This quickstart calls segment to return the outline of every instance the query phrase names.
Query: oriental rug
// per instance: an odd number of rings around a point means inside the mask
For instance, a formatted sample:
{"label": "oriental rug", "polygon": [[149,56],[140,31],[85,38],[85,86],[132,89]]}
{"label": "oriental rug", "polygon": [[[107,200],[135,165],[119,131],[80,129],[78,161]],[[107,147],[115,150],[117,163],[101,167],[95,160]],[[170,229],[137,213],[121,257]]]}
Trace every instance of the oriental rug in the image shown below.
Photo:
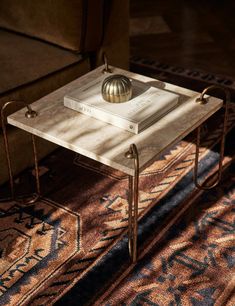
{"label": "oriental rug", "polygon": [[131,71],[143,74],[161,81],[171,83],[175,85],[186,87],[186,88],[201,92],[205,88],[211,85],[223,86],[230,90],[233,102],[235,98],[235,80],[232,78],[224,75],[211,73],[207,71],[200,69],[190,69],[180,66],[176,65],[172,65],[163,62],[157,61],[151,58],[138,56],[131,56],[130,63]]}
{"label": "oriental rug", "polygon": [[126,305],[136,305],[167,306],[180,305],[184,306],[235,305],[235,226],[234,222],[235,204],[235,163],[234,163],[222,185],[211,191],[202,193],[192,206],[169,231],[160,244],[158,234],[145,251],[145,254],[134,267],[127,269],[126,274],[114,282],[110,288],[95,304],[107,306]]}
{"label": "oriental rug", "polygon": [[[127,184],[127,177],[121,173],[99,164],[67,150],[60,149],[42,161],[40,165],[42,192],[46,197],[32,205],[24,205],[17,202],[0,202],[0,267],[1,271],[0,286],[0,305],[92,305],[100,296],[104,289],[108,289],[111,285],[130,265],[127,242],[127,199],[128,195]],[[147,248],[156,232],[160,232],[163,227],[167,228],[166,223],[181,211],[185,201],[190,202],[190,198],[197,192],[192,181],[192,172],[194,161],[195,141],[194,134],[192,134],[166,152],[140,175],[139,227],[138,238],[140,254]],[[215,146],[219,141],[219,137],[221,132],[220,115],[216,114],[206,126],[200,152],[201,167],[199,172],[203,177],[211,175],[219,155]],[[28,170],[15,179],[18,194],[33,189],[34,171]],[[228,127],[230,131],[235,124],[235,110],[231,107]],[[228,153],[224,161],[225,166],[232,162],[232,155]],[[230,134],[229,148],[234,148],[234,138]],[[0,191],[4,196],[8,191],[6,185]]]}

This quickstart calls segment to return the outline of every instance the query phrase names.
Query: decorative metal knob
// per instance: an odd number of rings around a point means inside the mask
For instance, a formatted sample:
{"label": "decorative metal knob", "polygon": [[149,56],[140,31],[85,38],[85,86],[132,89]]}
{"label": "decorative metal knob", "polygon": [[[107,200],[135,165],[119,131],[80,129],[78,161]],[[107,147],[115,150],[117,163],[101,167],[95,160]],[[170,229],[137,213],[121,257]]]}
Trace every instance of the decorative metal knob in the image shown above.
{"label": "decorative metal knob", "polygon": [[26,105],[27,109],[26,114],[25,112],[25,117],[28,118],[34,118],[38,116],[38,113],[32,109],[30,105]]}
{"label": "decorative metal knob", "polygon": [[130,80],[125,76],[116,74],[117,75],[112,75],[106,78],[103,82],[101,92],[102,90],[102,98],[108,102],[115,103],[122,103],[127,101],[131,99],[132,95],[132,85]]}

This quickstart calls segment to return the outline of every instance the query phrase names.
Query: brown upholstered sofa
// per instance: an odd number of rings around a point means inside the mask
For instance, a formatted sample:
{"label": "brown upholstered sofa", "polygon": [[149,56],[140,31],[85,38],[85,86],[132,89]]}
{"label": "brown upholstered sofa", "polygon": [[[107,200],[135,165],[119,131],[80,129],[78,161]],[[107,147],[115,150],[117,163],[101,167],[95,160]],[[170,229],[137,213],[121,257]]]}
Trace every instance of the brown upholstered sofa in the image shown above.
{"label": "brown upholstered sofa", "polygon": [[[129,0],[42,0],[38,1],[26,0],[0,0],[0,65],[1,69],[0,80],[0,109],[6,101],[21,100],[30,103],[91,70],[102,63],[102,54],[105,50],[111,64],[123,68],[128,68],[129,50],[129,35],[128,31],[129,15]],[[29,135],[12,127],[9,127],[9,137],[14,174],[18,173],[32,164],[32,152]],[[6,160],[3,144],[2,128],[0,134],[0,185],[8,179]],[[38,144],[40,159],[55,148],[51,143],[40,140]]]}

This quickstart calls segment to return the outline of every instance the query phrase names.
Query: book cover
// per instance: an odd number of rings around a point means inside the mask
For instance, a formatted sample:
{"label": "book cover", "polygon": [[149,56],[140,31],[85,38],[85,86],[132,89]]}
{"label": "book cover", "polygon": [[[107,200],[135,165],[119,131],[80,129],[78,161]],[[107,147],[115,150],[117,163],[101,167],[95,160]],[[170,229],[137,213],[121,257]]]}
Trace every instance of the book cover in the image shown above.
{"label": "book cover", "polygon": [[147,84],[131,78],[132,88],[133,90],[132,99],[126,102],[120,103],[109,103],[102,98],[101,89],[102,84],[107,75],[103,74],[100,77],[73,91],[64,97],[64,105],[67,107],[87,115],[137,134],[155,122],[175,107],[177,106],[179,98],[178,95],[159,88],[153,87]]}

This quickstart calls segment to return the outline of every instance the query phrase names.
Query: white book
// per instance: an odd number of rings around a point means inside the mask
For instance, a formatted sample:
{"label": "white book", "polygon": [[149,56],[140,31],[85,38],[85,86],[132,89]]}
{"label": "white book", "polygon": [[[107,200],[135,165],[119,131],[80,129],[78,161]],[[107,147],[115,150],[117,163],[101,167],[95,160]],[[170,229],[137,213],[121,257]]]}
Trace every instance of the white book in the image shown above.
{"label": "white book", "polygon": [[137,134],[148,127],[178,105],[179,97],[178,95],[159,88],[153,87],[143,82],[131,78],[133,92],[131,100],[123,103],[109,103],[102,98],[101,89],[103,81],[107,76],[107,74],[102,74],[101,76],[81,87],[71,92],[64,97],[64,105],[67,107],[87,115]]}

